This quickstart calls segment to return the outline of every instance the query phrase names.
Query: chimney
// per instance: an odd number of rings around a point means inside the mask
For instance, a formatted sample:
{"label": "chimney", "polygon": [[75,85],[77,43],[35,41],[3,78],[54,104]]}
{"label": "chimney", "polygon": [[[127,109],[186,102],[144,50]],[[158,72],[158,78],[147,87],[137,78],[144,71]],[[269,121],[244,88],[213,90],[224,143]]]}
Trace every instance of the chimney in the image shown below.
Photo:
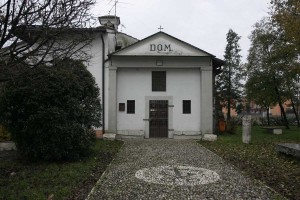
{"label": "chimney", "polygon": [[110,15],[106,15],[108,16],[102,16],[98,18],[101,25],[111,28],[115,28],[113,29],[118,30],[118,26],[120,25],[120,18],[116,16]]}

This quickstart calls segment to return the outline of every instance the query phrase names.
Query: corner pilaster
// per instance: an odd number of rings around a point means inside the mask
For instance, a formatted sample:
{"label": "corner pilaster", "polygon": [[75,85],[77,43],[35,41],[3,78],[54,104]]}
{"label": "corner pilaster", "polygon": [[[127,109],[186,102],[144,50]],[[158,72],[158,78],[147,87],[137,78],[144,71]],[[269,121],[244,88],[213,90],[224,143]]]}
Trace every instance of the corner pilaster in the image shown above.
{"label": "corner pilaster", "polygon": [[111,133],[117,133],[117,67],[111,66],[109,68],[109,76],[108,99],[109,97],[108,102],[109,105],[108,110],[108,132]]}
{"label": "corner pilaster", "polygon": [[206,67],[202,67],[200,68],[201,74],[200,80],[201,80],[200,84],[202,85],[200,87],[201,91],[200,90],[201,97],[201,108],[200,112],[201,118],[201,130],[202,134],[209,134],[213,133],[213,76],[212,69],[211,65]]}

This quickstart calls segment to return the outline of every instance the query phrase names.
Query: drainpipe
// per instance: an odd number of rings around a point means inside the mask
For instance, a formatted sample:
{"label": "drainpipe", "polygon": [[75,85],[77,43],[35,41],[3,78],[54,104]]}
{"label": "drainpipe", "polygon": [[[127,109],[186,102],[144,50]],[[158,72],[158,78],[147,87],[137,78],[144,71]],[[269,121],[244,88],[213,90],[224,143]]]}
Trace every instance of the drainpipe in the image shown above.
{"label": "drainpipe", "polygon": [[103,36],[101,33],[102,48],[103,46],[102,57],[102,110],[103,108],[102,117],[102,134],[106,133],[105,132],[105,57],[104,59],[105,53],[105,45]]}

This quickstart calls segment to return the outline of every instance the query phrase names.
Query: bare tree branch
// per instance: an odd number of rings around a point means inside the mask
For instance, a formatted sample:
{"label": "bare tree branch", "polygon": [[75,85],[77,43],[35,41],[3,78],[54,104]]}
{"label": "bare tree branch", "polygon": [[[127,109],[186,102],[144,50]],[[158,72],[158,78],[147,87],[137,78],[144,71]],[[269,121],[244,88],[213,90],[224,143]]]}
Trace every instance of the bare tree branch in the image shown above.
{"label": "bare tree branch", "polygon": [[87,56],[82,50],[92,39],[91,35],[87,36],[90,27],[92,23],[93,18],[90,13],[90,9],[94,4],[96,0],[4,0],[0,1],[0,68],[3,61],[12,66],[21,63],[33,67],[36,65],[51,61],[53,59],[64,57],[71,57],[75,54],[79,59],[79,55]]}

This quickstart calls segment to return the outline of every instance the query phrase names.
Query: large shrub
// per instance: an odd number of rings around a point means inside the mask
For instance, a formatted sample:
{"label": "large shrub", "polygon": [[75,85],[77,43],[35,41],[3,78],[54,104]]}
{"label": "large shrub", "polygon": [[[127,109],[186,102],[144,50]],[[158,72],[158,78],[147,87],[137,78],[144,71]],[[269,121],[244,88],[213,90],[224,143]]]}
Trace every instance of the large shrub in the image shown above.
{"label": "large shrub", "polygon": [[93,143],[94,135],[93,127],[100,127],[101,112],[99,94],[99,90],[93,77],[82,63],[78,61],[69,60],[61,61],[50,67],[42,66],[27,70],[19,76],[6,84],[0,96],[0,121],[8,130],[11,134],[12,140],[16,143],[19,153],[29,159],[40,160],[68,160],[77,159],[88,153]]}
{"label": "large shrub", "polygon": [[3,142],[10,141],[11,137],[10,139],[10,135],[4,127],[4,126],[0,124],[0,142]]}

